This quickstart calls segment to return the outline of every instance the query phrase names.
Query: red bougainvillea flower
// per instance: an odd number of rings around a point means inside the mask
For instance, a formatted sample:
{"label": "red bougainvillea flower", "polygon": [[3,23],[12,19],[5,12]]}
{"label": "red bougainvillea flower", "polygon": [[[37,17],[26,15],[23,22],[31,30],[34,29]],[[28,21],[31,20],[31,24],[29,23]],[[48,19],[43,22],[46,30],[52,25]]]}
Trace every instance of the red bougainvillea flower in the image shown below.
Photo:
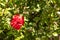
{"label": "red bougainvillea flower", "polygon": [[14,16],[13,14],[12,20],[11,18],[10,24],[14,29],[19,30],[22,26],[23,24],[24,26],[24,16],[18,15],[20,14],[15,14]]}

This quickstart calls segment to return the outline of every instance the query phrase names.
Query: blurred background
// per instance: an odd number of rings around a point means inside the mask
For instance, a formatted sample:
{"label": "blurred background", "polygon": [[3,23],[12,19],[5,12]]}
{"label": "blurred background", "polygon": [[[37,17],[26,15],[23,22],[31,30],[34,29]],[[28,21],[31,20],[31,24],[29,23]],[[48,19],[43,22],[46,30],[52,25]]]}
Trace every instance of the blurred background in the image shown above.
{"label": "blurred background", "polygon": [[[0,0],[0,40],[60,40],[60,0]],[[14,14],[18,14],[16,13],[21,14],[24,16],[24,20],[25,22],[23,26],[22,26],[20,30],[16,30],[11,27],[10,22],[11,19]]]}

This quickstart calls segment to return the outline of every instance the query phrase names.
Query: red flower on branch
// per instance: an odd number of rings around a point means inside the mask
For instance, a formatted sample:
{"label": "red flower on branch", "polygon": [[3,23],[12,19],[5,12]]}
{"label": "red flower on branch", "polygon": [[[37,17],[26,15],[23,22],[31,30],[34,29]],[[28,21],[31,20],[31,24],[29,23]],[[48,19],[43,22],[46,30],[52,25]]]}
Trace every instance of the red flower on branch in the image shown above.
{"label": "red flower on branch", "polygon": [[11,25],[14,29],[19,30],[22,26],[23,24],[24,26],[24,16],[22,16],[18,14],[15,15],[14,14],[10,22]]}

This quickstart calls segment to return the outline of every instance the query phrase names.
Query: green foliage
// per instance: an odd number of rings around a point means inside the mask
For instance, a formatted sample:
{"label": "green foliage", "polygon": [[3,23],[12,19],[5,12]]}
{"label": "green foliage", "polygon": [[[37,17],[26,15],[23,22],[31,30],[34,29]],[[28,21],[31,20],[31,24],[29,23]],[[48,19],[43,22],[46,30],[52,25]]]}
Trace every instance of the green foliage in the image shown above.
{"label": "green foliage", "polygon": [[[49,40],[47,39],[53,36],[58,36],[59,33],[60,35],[60,0],[0,0],[0,40]],[[19,30],[16,30],[11,27],[10,23],[11,17],[15,14],[18,13],[24,15],[24,18],[25,22],[24,26],[21,26],[23,27]]]}

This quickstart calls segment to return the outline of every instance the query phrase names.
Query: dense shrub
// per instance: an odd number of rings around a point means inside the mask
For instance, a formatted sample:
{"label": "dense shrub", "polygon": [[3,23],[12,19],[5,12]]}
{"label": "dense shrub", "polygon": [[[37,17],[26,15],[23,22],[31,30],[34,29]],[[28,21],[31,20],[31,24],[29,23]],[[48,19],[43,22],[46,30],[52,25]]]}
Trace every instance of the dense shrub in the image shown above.
{"label": "dense shrub", "polygon": [[[49,40],[47,39],[54,36],[58,36],[59,33],[60,35],[60,0],[0,0],[0,40]],[[24,26],[23,24],[19,30],[14,30],[17,28],[14,28],[18,26],[16,25],[15,24],[15,23],[13,24],[16,26],[14,26],[12,27],[10,23],[12,19],[12,17],[16,14],[18,14],[24,16]],[[14,20],[13,23],[14,22],[15,22]]]}

